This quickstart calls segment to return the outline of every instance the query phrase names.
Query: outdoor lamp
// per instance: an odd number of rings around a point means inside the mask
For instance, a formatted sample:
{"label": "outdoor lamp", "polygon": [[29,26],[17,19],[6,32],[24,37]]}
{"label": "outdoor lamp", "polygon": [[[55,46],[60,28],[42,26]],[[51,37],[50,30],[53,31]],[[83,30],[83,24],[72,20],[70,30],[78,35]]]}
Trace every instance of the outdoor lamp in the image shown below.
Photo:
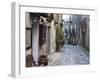
{"label": "outdoor lamp", "polygon": [[38,16],[34,16],[33,18],[33,22],[35,23],[39,23],[38,22],[40,18]]}
{"label": "outdoor lamp", "polygon": [[40,19],[40,15],[36,14],[30,13],[30,17],[31,17],[32,24],[37,23],[38,23],[38,22]]}

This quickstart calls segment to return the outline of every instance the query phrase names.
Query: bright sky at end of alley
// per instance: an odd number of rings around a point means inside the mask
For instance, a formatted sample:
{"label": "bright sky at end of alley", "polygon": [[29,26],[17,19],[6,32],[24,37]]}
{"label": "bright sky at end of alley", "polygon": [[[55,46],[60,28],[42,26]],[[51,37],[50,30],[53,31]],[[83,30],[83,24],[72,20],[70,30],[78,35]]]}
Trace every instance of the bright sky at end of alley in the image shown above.
{"label": "bright sky at end of alley", "polygon": [[63,19],[68,19],[69,17],[69,15],[63,15]]}

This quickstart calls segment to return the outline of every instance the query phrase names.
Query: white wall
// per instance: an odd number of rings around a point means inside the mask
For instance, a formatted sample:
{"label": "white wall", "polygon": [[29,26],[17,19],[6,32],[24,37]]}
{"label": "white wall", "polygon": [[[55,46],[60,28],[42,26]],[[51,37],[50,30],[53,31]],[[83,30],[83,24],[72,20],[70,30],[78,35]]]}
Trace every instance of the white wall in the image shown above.
{"label": "white wall", "polygon": [[0,80],[13,80],[15,79],[9,76],[10,75],[11,59],[11,2],[16,1],[20,1],[29,2],[40,5],[47,3],[47,4],[48,5],[60,5],[58,4],[67,5],[77,5],[75,6],[80,5],[81,7],[81,5],[89,7],[90,6],[96,6],[98,10],[97,13],[97,18],[98,22],[97,26],[93,26],[96,28],[96,35],[94,35],[92,36],[96,38],[96,40],[94,46],[95,54],[98,55],[96,59],[97,65],[97,70],[96,68],[97,72],[95,73],[96,72],[86,73],[76,73],[78,74],[73,73],[58,75],[54,75],[42,76],[38,76],[23,78],[19,78],[16,80],[100,80],[100,61],[99,63],[100,59],[100,48],[99,50],[100,46],[99,48],[100,42],[100,30],[99,32],[100,28],[100,4],[99,0],[49,0],[49,2],[48,4],[48,0],[1,0],[0,3],[0,11],[1,9],[0,16]]}
{"label": "white wall", "polygon": [[56,38],[55,34],[56,36],[55,32],[56,34],[54,23],[54,21],[55,20],[51,21],[51,25],[50,32],[50,45],[51,43],[50,48],[50,53],[53,54],[55,53],[55,42],[56,44],[55,39]]}

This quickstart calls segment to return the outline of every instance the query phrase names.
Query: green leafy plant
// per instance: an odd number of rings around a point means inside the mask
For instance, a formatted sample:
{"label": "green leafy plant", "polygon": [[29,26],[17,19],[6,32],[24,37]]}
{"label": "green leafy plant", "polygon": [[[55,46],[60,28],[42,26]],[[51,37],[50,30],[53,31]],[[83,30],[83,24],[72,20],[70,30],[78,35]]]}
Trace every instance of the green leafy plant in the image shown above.
{"label": "green leafy plant", "polygon": [[63,46],[64,42],[64,33],[61,26],[57,26],[56,29],[56,51],[60,51],[60,48]]}

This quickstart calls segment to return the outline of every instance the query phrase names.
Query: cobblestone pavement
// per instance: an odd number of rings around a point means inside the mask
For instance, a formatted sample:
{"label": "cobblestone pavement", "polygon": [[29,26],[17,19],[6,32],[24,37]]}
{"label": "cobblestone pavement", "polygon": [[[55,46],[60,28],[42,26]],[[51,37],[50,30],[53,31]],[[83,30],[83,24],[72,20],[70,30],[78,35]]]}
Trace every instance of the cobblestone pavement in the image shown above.
{"label": "cobblestone pavement", "polygon": [[48,65],[52,66],[59,65],[78,65],[85,64],[89,64],[89,56],[85,54],[87,54],[86,51],[83,50],[80,46],[72,45],[64,45],[63,50],[62,52],[56,53],[52,55],[49,56],[49,58]]}

